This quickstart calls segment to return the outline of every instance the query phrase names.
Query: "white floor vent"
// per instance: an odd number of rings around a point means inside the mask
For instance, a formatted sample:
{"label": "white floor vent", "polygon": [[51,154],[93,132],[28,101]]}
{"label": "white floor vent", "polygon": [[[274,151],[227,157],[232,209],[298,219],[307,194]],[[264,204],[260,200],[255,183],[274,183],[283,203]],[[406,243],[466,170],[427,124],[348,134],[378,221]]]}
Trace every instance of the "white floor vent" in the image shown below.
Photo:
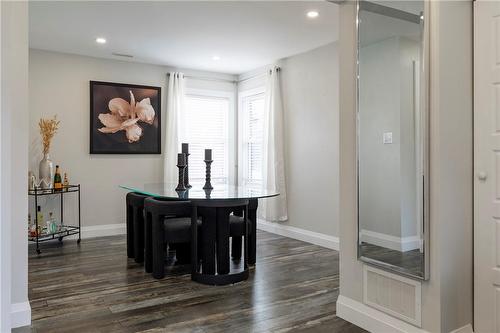
{"label": "white floor vent", "polygon": [[364,265],[364,288],[363,292],[364,296],[364,303],[388,314],[403,320],[421,328],[421,282],[410,279],[394,274],[366,265]]}

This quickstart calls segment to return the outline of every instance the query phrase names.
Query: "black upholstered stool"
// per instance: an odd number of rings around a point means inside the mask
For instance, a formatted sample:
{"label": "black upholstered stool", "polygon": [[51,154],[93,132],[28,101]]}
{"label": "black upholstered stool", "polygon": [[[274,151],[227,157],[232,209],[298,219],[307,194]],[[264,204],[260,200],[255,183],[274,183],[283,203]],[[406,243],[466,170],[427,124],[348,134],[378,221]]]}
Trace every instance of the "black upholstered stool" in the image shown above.
{"label": "black upholstered stool", "polygon": [[164,252],[165,244],[175,245],[176,253],[182,257],[179,258],[182,263],[190,262],[191,222],[192,205],[190,201],[163,201],[152,198],[145,199],[144,208],[146,218],[145,223],[146,227],[145,232],[145,268],[146,272],[152,272],[154,278],[160,279],[164,277],[165,273],[164,266]]}
{"label": "black upholstered stool", "polygon": [[126,214],[127,236],[127,256],[130,258],[135,258],[135,261],[139,263],[143,262],[144,258],[144,200],[149,196],[147,196],[131,192],[126,195],[126,203],[127,207]]}

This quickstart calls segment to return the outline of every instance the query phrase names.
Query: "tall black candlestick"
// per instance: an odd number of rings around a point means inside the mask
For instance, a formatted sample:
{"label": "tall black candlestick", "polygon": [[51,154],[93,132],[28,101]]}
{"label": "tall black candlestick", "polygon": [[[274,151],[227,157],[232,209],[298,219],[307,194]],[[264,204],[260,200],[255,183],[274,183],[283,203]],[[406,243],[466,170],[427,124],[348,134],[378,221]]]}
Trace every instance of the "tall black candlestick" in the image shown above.
{"label": "tall black candlestick", "polygon": [[189,161],[188,163],[189,157],[189,144],[187,143],[182,143],[182,152],[185,156],[185,164],[186,166],[184,170],[184,185],[186,188],[190,188],[192,187],[189,183]]}
{"label": "tall black candlestick", "polygon": [[184,177],[186,165],[185,157],[186,157],[184,153],[179,153],[178,155],[178,159],[177,166],[179,170],[179,179],[178,184],[175,190],[178,191],[185,191],[186,189],[184,182]]}
{"label": "tall black candlestick", "polygon": [[185,158],[185,154],[181,153],[178,153],[178,158],[177,165],[180,165],[185,166],[186,164]]}
{"label": "tall black candlestick", "polygon": [[[213,189],[213,187],[211,184],[211,163],[214,161],[205,159],[204,161],[206,164],[206,180],[205,184],[203,188],[204,190],[209,189]],[[206,153],[205,156],[207,157]],[[205,152],[207,151],[206,149]],[[210,156],[211,158],[211,153]]]}

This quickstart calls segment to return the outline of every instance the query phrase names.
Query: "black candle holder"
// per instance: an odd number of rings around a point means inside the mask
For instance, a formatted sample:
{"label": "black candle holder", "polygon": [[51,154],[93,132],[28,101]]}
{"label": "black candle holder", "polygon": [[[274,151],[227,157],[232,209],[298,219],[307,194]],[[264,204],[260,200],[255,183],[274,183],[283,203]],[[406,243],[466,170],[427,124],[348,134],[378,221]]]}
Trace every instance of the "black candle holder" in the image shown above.
{"label": "black candle holder", "polygon": [[184,185],[186,188],[190,188],[192,187],[189,183],[189,164],[188,159],[190,154],[189,153],[189,144],[187,143],[182,143],[182,152],[184,155],[185,164],[186,166],[184,170]]}
{"label": "black candle holder", "polygon": [[178,191],[184,191],[186,190],[184,177],[186,165],[184,164],[177,164],[177,166],[179,170],[179,179],[178,184],[175,190]]}
{"label": "black candle holder", "polygon": [[188,199],[189,197],[189,189],[184,189],[186,190],[176,190],[177,194],[179,199]]}
{"label": "black candle holder", "polygon": [[206,181],[204,186],[203,189],[213,189],[213,187],[211,183],[211,165],[213,161],[214,160],[204,160],[204,161],[206,164]]}
{"label": "black candle holder", "polygon": [[185,160],[186,164],[184,170],[184,184],[185,188],[190,188],[193,186],[189,184],[189,167],[188,158],[190,154],[188,153],[184,153],[185,155]]}

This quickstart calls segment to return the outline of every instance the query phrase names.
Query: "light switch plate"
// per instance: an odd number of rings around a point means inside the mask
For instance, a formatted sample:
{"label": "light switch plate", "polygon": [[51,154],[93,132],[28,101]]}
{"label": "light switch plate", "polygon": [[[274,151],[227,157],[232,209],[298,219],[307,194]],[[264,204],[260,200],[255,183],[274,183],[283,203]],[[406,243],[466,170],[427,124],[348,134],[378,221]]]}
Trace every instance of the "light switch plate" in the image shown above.
{"label": "light switch plate", "polygon": [[383,144],[392,144],[393,142],[393,133],[391,132],[384,132],[383,135]]}

